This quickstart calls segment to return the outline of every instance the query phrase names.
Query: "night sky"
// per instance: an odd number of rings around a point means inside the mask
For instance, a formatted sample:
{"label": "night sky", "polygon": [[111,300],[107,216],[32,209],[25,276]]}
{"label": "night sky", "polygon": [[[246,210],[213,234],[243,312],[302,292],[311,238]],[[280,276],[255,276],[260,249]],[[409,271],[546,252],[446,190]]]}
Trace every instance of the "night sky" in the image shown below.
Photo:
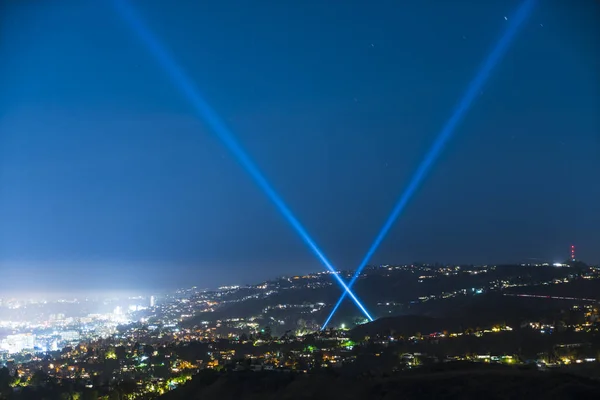
{"label": "night sky", "polygon": [[[112,1],[81,0],[73,1],[5,1],[0,9],[0,243],[1,289],[66,288],[210,286],[254,282],[280,275],[323,270],[320,264],[231,154],[197,115],[154,58],[117,13]],[[519,1],[176,1],[145,0],[132,3],[152,30],[161,39],[337,268],[355,268],[483,61],[505,29]],[[600,263],[600,3],[596,1],[540,1],[439,158],[373,258],[373,264],[418,262],[487,263],[522,262],[532,259],[564,262],[573,243],[581,260]]]}

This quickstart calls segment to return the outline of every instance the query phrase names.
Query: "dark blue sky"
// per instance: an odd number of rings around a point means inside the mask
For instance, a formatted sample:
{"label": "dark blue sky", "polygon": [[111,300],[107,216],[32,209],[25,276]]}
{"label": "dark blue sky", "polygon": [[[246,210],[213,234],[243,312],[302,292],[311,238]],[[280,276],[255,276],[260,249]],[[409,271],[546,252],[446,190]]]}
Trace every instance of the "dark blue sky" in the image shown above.
{"label": "dark blue sky", "polygon": [[[82,0],[47,2],[5,2],[0,13],[0,263],[4,276],[21,278],[30,288],[51,283],[57,287],[100,287],[110,282],[122,287],[201,286],[250,282],[277,275],[321,270],[321,266],[237,162],[206,127],[141,42],[117,14],[112,2]],[[191,77],[327,255],[340,268],[355,268],[481,63],[505,29],[518,1],[343,1],[222,1],[214,2],[182,1],[133,1],[135,7]],[[373,263],[435,262],[486,263],[520,262],[532,257],[562,262],[571,243],[577,244],[579,257],[593,263],[600,262],[600,53],[599,2],[571,2],[540,1],[443,153],[376,254]]]}

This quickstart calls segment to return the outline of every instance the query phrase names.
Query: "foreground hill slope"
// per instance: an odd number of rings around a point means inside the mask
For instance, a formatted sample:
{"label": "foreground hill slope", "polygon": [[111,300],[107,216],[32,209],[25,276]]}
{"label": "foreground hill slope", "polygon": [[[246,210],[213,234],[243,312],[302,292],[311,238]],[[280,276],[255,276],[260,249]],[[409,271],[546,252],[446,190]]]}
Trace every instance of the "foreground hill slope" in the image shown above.
{"label": "foreground hill slope", "polygon": [[273,372],[254,372],[232,373],[195,379],[187,385],[163,396],[163,400],[195,399],[210,400],[243,399],[259,400],[268,399],[335,399],[342,398],[347,400],[370,399],[376,400],[409,399],[505,399],[528,398],[559,399],[600,399],[600,382],[572,375],[478,365],[457,368],[444,367],[437,371],[414,370],[387,377],[356,376],[352,377],[334,373],[307,375]]}

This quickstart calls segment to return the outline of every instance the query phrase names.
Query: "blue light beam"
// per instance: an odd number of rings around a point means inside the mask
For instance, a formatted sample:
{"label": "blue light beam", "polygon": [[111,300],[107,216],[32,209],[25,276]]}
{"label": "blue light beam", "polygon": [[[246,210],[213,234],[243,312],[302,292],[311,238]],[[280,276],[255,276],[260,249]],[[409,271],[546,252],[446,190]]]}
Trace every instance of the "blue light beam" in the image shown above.
{"label": "blue light beam", "polygon": [[221,119],[202,97],[195,87],[192,80],[188,77],[167,50],[151,32],[131,6],[124,0],[115,0],[114,2],[120,15],[138,36],[163,68],[176,86],[180,89],[198,114],[211,128],[263,191],[321,262],[333,275],[340,285],[350,296],[366,317],[372,321],[373,319],[364,306],[345,283],[304,228],[284,202],[271,186],[255,164],[245,152]]}
{"label": "blue light beam", "polygon": [[[408,186],[403,193],[360,264],[352,278],[347,286],[351,288],[368,262],[382,242],[393,224],[403,210],[438,157],[455,130],[458,124],[470,107],[476,96],[489,77],[491,72],[506,52],[517,32],[519,27],[531,13],[536,0],[525,0],[520,6],[513,17],[509,19],[509,26],[492,51],[483,63],[474,79],[470,83],[466,92],[456,107],[452,115],[445,125],[427,154],[410,181]],[[344,292],[323,325],[321,329],[325,329],[346,296],[346,292]]]}

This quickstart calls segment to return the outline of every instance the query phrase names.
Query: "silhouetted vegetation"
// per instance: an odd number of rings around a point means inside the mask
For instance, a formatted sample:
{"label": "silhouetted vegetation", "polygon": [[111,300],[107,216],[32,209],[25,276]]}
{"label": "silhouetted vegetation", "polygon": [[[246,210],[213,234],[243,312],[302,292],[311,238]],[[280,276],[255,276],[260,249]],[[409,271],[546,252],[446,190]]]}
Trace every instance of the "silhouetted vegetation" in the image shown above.
{"label": "silhouetted vegetation", "polygon": [[181,400],[268,399],[409,399],[513,399],[520,398],[567,399],[596,399],[600,394],[600,382],[589,379],[561,373],[547,373],[498,365],[488,365],[465,363],[437,364],[431,367],[388,375],[377,375],[366,373],[359,375],[348,375],[336,370],[313,374],[280,373],[274,372],[254,372],[224,373],[219,376],[213,371],[204,371],[183,387],[165,395],[160,399],[169,400]]}

